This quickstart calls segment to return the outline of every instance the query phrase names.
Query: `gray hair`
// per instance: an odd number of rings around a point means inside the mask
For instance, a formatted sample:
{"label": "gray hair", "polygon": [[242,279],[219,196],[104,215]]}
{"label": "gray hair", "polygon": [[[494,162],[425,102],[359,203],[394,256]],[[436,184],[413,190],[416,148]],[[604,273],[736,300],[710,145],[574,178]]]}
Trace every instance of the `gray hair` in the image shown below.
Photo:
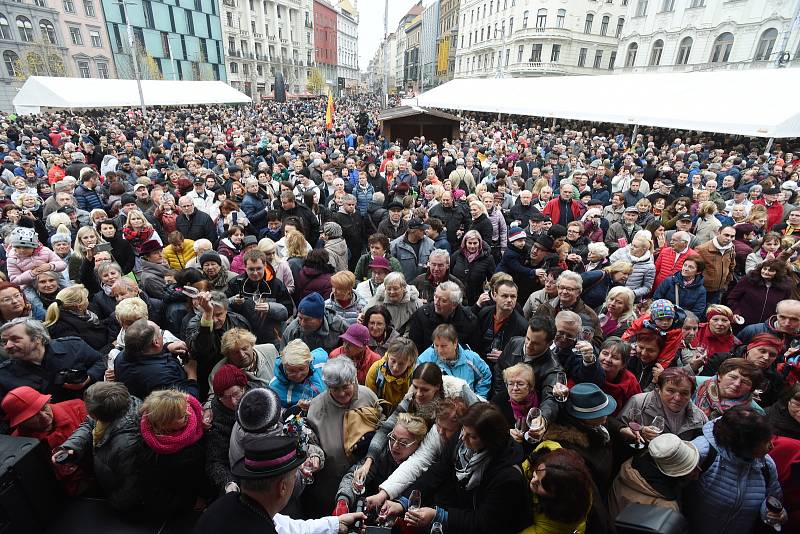
{"label": "gray hair", "polygon": [[400,284],[404,289],[407,285],[407,282],[402,272],[390,272],[384,279],[384,286],[394,284]]}
{"label": "gray hair", "polygon": [[377,203],[382,204],[385,202],[385,196],[382,192],[378,191],[373,194],[372,200]]}
{"label": "gray hair", "polygon": [[122,270],[119,264],[115,262],[111,261],[101,263],[96,269],[97,276],[102,276],[106,272],[111,269],[116,270],[122,276]]}
{"label": "gray hair", "polygon": [[573,187],[573,183],[571,179],[567,178],[563,179],[559,182],[559,184],[560,188],[563,189],[567,188],[571,188]]}
{"label": "gray hair", "polygon": [[328,388],[335,388],[357,383],[357,369],[351,359],[345,356],[340,356],[329,360],[324,365],[322,371],[323,377],[323,381]]}
{"label": "gray hair", "polygon": [[357,202],[355,195],[351,194],[345,194],[343,197],[343,202]]}
{"label": "gray hair", "polygon": [[199,239],[194,242],[193,248],[196,253],[200,250],[200,248],[207,245],[209,248],[213,249],[213,245],[210,240],[203,238]]}
{"label": "gray hair", "polygon": [[587,248],[589,252],[601,257],[604,258],[608,257],[609,251],[608,247],[602,242],[593,242],[588,244]]}
{"label": "gray hair", "polygon": [[0,336],[9,329],[18,325],[24,325],[26,333],[31,339],[41,339],[42,343],[46,345],[50,343],[51,339],[50,335],[47,329],[41,321],[28,317],[18,317],[11,320],[0,326]]}
{"label": "gray hair", "polygon": [[214,291],[210,293],[209,303],[214,307],[219,307],[228,310],[228,300],[224,292],[218,291]]}
{"label": "gray hair", "polygon": [[576,313],[572,311],[567,310],[563,310],[558,313],[555,317],[555,323],[557,324],[560,322],[574,325],[576,328],[580,329],[582,326],[582,321],[580,316]]}
{"label": "gray hair", "polygon": [[437,288],[448,293],[449,295],[450,302],[454,304],[460,304],[462,300],[463,295],[461,289],[455,282],[450,281],[446,281],[439,284]]}
{"label": "gray hair", "polygon": [[680,241],[682,241],[688,243],[690,240],[690,236],[688,232],[680,231],[678,231],[674,233],[672,237]]}
{"label": "gray hair", "polygon": [[573,271],[568,270],[561,273],[557,279],[557,283],[561,283],[563,281],[571,281],[576,283],[581,290],[583,287],[583,281],[581,276]]}
{"label": "gray hair", "polygon": [[450,255],[446,250],[442,249],[435,249],[429,253],[429,260],[435,257],[443,257],[446,261],[446,263],[449,267],[450,261]]}

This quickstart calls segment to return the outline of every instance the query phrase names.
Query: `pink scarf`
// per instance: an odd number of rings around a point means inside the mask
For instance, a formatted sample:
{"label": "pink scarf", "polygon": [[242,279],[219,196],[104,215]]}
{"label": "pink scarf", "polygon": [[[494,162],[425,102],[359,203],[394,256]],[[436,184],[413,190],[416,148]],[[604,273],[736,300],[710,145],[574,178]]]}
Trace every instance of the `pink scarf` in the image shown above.
{"label": "pink scarf", "polygon": [[146,444],[158,454],[174,454],[198,442],[203,437],[202,414],[202,408],[200,404],[193,396],[189,395],[188,398],[189,410],[187,416],[187,422],[184,429],[174,434],[164,435],[159,435],[155,434],[146,415],[142,416],[140,426],[142,437]]}
{"label": "pink scarf", "polygon": [[531,407],[538,407],[539,403],[538,396],[536,391],[532,391],[524,402],[520,403],[510,398],[509,399],[515,420],[521,419],[525,419]]}

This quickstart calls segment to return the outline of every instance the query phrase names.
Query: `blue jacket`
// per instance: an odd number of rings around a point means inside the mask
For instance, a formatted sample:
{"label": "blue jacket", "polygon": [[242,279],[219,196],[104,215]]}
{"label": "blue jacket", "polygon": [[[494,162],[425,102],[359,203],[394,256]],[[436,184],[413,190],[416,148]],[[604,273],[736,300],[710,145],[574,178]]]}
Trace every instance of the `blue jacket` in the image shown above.
{"label": "blue jacket", "polygon": [[535,276],[535,270],[524,265],[527,256],[525,248],[521,250],[510,244],[508,245],[502,256],[501,260],[497,266],[496,272],[505,272],[513,277],[532,278]]}
{"label": "blue jacket", "polygon": [[451,364],[444,363],[438,356],[433,346],[425,350],[417,359],[417,366],[428,362],[435,363],[441,370],[443,375],[454,376],[465,380],[472,390],[483,398],[487,398],[492,382],[492,373],[486,362],[476,353],[459,345],[457,359]]}
{"label": "blue jacket", "polygon": [[[662,281],[654,293],[653,300],[665,299],[682,308],[691,311],[701,319],[705,316],[706,300],[706,290],[704,284],[704,280],[702,275],[695,276],[695,279],[688,287],[684,286],[684,281],[680,271]],[[676,295],[675,288],[678,287],[678,301],[676,302]]]}
{"label": "blue jacket", "polygon": [[99,195],[93,190],[87,188],[81,184],[74,190],[74,197],[79,208],[88,211],[95,209],[103,209],[105,206]]}
{"label": "blue jacket", "polygon": [[250,193],[246,193],[241,202],[241,208],[252,225],[259,229],[266,226],[266,203],[256,195]]}
{"label": "blue jacket", "polygon": [[[692,441],[699,451],[701,467],[712,446],[718,451],[714,461],[689,488],[689,492],[686,500],[690,531],[706,534],[727,534],[737,532],[752,532],[757,522],[766,516],[765,499],[770,495],[782,499],[782,493],[774,461],[768,456],[753,460],[746,460],[738,457],[729,450],[717,445],[713,433],[713,427],[717,420],[706,423],[703,428],[703,434]],[[765,469],[769,473],[767,482],[764,476]]]}
{"label": "blue jacket", "polygon": [[613,286],[618,285],[613,283],[612,277],[608,275],[601,269],[598,269],[580,273],[583,283],[583,290],[580,297],[586,305],[595,310],[599,309],[604,303],[608,292]]}
{"label": "blue jacket", "polygon": [[277,358],[274,365],[274,376],[269,384],[269,388],[276,392],[280,399],[283,408],[288,408],[295,405],[302,397],[305,390],[309,389],[312,396],[315,397],[327,389],[322,379],[322,367],[328,360],[327,352],[321,348],[317,348],[311,352],[312,360],[309,374],[303,383],[297,383],[290,381],[284,372],[282,365],[282,357]]}
{"label": "blue jacket", "polygon": [[124,384],[132,395],[144,400],[151,392],[157,390],[174,388],[189,394],[201,401],[200,397],[197,380],[189,379],[179,360],[167,351],[157,355],[146,356],[135,360],[128,359],[126,352],[122,350],[116,358],[114,364],[115,380]]}
{"label": "blue jacket", "polygon": [[363,216],[367,214],[367,209],[372,201],[374,192],[375,192],[374,187],[368,183],[366,189],[362,188],[358,185],[355,186],[352,193],[356,198],[357,203],[356,208],[358,212]]}

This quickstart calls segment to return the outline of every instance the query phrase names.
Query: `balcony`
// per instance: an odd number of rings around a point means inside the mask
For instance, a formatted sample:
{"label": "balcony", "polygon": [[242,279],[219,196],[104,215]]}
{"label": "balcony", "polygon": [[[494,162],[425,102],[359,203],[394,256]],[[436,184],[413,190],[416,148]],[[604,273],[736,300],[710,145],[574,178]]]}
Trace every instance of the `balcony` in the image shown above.
{"label": "balcony", "polygon": [[274,35],[268,35],[267,37],[268,41],[274,43],[278,41]]}
{"label": "balcony", "polygon": [[242,37],[246,38],[250,36],[250,32],[246,30],[240,30],[239,34],[241,38]]}
{"label": "balcony", "polygon": [[234,8],[238,8],[239,5],[238,0],[222,0],[222,4],[227,7]]}
{"label": "balcony", "polygon": [[619,66],[614,68],[614,73],[638,73],[647,72],[651,73],[668,72],[691,72],[702,71],[725,70],[742,70],[770,68],[774,67],[774,61],[768,60],[766,61],[752,61],[719,63],[713,63],[709,62],[680,65],[661,65],[649,66],[639,65],[630,67],[624,66]]}
{"label": "balcony", "polygon": [[259,33],[253,33],[253,35],[254,39],[261,40],[264,38],[263,34]]}
{"label": "balcony", "polygon": [[[529,26],[529,28],[519,29],[512,34],[507,40],[506,42],[523,38],[552,39],[563,40],[567,40],[573,38],[578,38],[578,33],[563,28],[549,27],[542,28]],[[590,37],[601,37],[599,36],[593,35]]]}
{"label": "balcony", "polygon": [[[504,72],[514,75],[529,76],[534,76],[560,74],[560,75],[569,74],[577,74],[576,70],[581,68],[552,62],[543,62],[523,61],[510,64],[504,68]],[[491,70],[496,72],[496,68]]]}
{"label": "balcony", "polygon": [[241,53],[240,52],[236,50],[228,49],[227,54],[228,56],[233,57],[239,58],[241,57]]}

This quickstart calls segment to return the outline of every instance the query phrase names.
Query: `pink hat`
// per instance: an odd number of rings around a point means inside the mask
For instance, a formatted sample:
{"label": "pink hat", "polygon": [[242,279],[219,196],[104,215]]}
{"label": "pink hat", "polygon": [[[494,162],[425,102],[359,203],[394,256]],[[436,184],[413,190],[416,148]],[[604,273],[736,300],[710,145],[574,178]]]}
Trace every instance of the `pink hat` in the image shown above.
{"label": "pink hat", "polygon": [[387,271],[391,271],[391,268],[389,260],[382,256],[377,257],[373,258],[369,265],[369,269],[384,269]]}
{"label": "pink hat", "polygon": [[350,326],[344,334],[340,335],[340,339],[362,348],[368,345],[370,338],[369,331],[367,327],[359,323],[355,323]]}

